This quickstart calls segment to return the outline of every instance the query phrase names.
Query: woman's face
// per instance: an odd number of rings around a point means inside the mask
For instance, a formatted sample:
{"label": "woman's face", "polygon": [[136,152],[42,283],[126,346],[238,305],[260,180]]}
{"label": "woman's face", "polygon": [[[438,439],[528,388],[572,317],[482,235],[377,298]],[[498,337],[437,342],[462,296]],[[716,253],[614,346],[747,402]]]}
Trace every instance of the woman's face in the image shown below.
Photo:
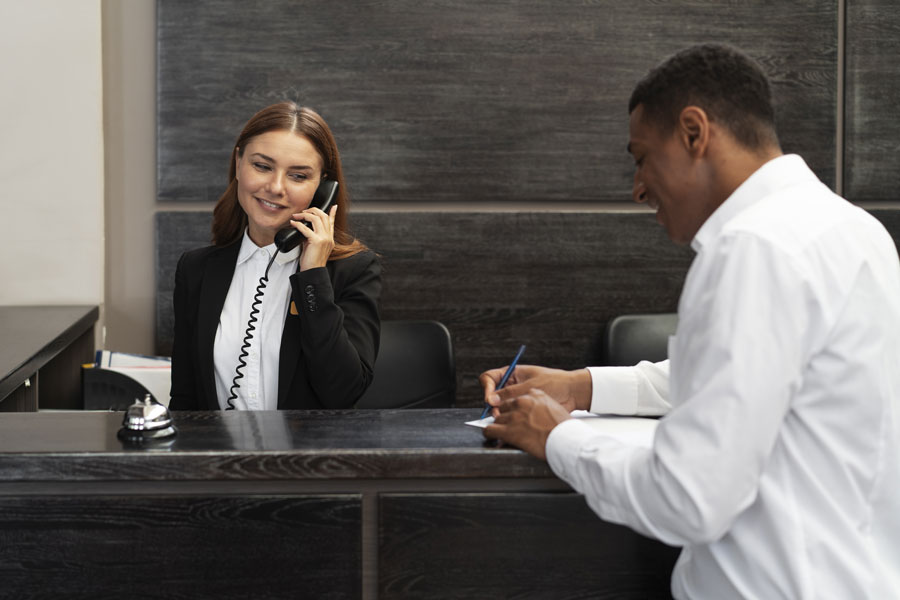
{"label": "woman's face", "polygon": [[271,244],[277,231],[287,225],[292,215],[307,208],[318,186],[323,168],[323,160],[310,141],[302,135],[286,131],[270,131],[252,138],[240,149],[236,158],[236,172],[238,201],[248,217],[250,239],[260,247]]}

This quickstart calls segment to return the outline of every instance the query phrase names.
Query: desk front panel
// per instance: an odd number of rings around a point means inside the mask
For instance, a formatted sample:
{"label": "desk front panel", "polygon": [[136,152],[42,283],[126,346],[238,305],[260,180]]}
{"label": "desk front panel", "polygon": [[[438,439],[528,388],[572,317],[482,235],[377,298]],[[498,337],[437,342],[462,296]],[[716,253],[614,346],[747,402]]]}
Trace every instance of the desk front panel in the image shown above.
{"label": "desk front panel", "polygon": [[447,598],[510,597],[533,598],[655,598],[668,596],[668,582],[677,551],[601,520],[544,463],[516,449],[485,444],[481,431],[462,424],[479,410],[303,411],[172,413],[179,431],[175,438],[145,447],[129,447],[115,437],[123,413],[0,413],[0,598],[58,597],[97,598],[124,595],[145,598]]}
{"label": "desk front panel", "polygon": [[468,494],[384,494],[379,501],[378,597],[382,599],[481,598],[668,598],[671,574],[679,550],[643,537],[626,528],[599,520],[578,493],[472,493]]}
{"label": "desk front panel", "polygon": [[0,496],[0,598],[99,598],[120,597],[182,599],[355,598],[361,597],[361,496],[350,494],[311,496],[103,496]]}

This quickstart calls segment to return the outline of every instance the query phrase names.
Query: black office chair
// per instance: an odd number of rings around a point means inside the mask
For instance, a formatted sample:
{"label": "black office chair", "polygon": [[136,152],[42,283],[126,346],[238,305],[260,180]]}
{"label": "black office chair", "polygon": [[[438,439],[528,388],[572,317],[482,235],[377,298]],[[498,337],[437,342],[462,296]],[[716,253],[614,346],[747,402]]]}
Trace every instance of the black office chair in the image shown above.
{"label": "black office chair", "polygon": [[[138,399],[142,400],[150,392],[139,382],[127,375],[111,370],[96,368],[82,368],[82,382],[84,410],[125,410]],[[168,405],[168,398],[164,398],[163,402]]]}
{"label": "black office chair", "polygon": [[604,364],[611,366],[632,366],[643,360],[655,362],[666,359],[668,354],[668,338],[675,333],[677,325],[677,313],[663,313],[661,314],[640,314],[622,315],[615,317],[608,322],[604,333],[603,344]]}
{"label": "black office chair", "polygon": [[442,323],[435,321],[397,321],[382,321],[380,347],[374,369],[374,378],[372,384],[356,404],[357,408],[365,409],[386,408],[451,408],[455,401],[456,377],[452,343],[450,333]]}

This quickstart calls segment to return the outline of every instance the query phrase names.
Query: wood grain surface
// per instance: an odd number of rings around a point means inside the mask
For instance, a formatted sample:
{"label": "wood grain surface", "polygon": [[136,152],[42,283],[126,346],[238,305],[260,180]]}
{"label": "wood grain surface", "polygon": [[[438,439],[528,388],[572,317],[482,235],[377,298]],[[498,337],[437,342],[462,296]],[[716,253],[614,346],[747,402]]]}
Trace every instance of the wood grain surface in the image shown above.
{"label": "wood grain surface", "polygon": [[626,528],[601,521],[587,506],[583,497],[574,493],[552,494],[385,494],[380,497],[379,550],[379,595],[381,599],[481,598],[528,599],[625,599],[668,598],[671,572],[679,550],[635,534]]}
{"label": "wood grain surface", "polygon": [[[671,242],[649,212],[388,212],[359,210],[350,216],[355,233],[382,256],[384,288],[380,311],[383,319],[433,319],[443,322],[451,332],[457,362],[457,407],[476,407],[482,402],[477,376],[484,370],[508,364],[520,344],[528,345],[522,364],[539,364],[568,369],[603,364],[602,335],[608,319],[621,314],[674,312],[693,252]],[[181,252],[208,244],[209,217],[207,213],[162,212],[157,215],[157,252],[157,352],[167,355],[171,350],[173,273]],[[885,208],[870,210],[900,243],[900,211]]]}
{"label": "wood grain surface", "polygon": [[[383,319],[433,319],[443,322],[452,334],[457,368],[457,407],[478,406],[482,401],[477,377],[483,370],[508,364],[520,344],[528,345],[522,364],[542,364],[562,368],[577,368],[601,362],[601,337],[606,321],[616,314],[674,311],[693,252],[670,242],[650,212],[379,212],[360,210],[351,216],[355,234],[382,255],[384,287],[381,309]],[[174,270],[181,252],[208,242],[209,217],[206,213],[161,212],[157,216],[157,252],[157,352],[168,355],[171,347]]]}
{"label": "wood grain surface", "polygon": [[[892,63],[900,38],[900,9],[887,0],[770,2],[720,0],[595,2],[427,2],[366,0],[352,4],[276,0],[259,5],[231,0],[208,0],[190,3],[158,0],[158,138],[159,200],[212,203],[222,192],[231,145],[244,121],[259,107],[286,98],[318,108],[330,123],[341,147],[349,189],[358,209],[353,216],[356,233],[384,256],[385,288],[382,309],[384,319],[426,318],[444,321],[454,338],[458,371],[457,406],[477,406],[480,395],[476,377],[484,369],[505,364],[521,342],[529,345],[525,360],[569,369],[600,361],[599,336],[608,318],[619,313],[674,311],[691,252],[673,247],[648,213],[563,212],[559,213],[365,212],[367,201],[400,201],[414,207],[437,202],[520,203],[627,201],[633,167],[626,153],[626,101],[635,82],[666,55],[693,43],[718,40],[742,47],[762,64],[773,84],[779,130],[785,152],[799,152],[828,186],[836,185],[838,11],[846,8],[846,137],[844,183],[849,200],[895,200],[900,174],[893,158],[900,148],[899,77]],[[171,291],[175,262],[182,251],[208,243],[209,211],[157,213],[157,351],[166,354],[171,348]],[[889,210],[878,215],[886,224],[897,221]]]}
{"label": "wood grain surface", "polygon": [[627,141],[627,101],[637,80],[669,54],[698,42],[726,42],[740,47],[761,62],[772,80],[780,133],[786,151],[801,153],[827,185],[834,185],[837,83],[837,2],[822,0],[692,0],[673,3],[656,0],[614,1],[478,1],[363,0],[356,2],[274,0],[262,3],[233,0],[158,0],[158,196],[161,201],[212,202],[222,193],[230,151],[241,127],[257,109],[286,98],[316,108],[331,125],[342,153],[349,190],[357,201],[447,202],[522,202],[623,201],[629,198],[632,164],[624,149]]}
{"label": "wood grain surface", "polygon": [[166,445],[133,447],[115,438],[122,412],[58,412],[3,415],[0,427],[0,599],[73,598],[441,598],[658,598],[667,595],[668,580],[677,550],[602,521],[542,462],[516,449],[485,444],[480,430],[462,424],[480,411],[469,409],[422,410],[173,412],[178,435]]}
{"label": "wood grain surface", "polygon": [[327,496],[272,496],[170,497],[90,496],[0,497],[0,579],[0,598],[21,600],[28,598],[151,598],[182,599],[211,598],[258,599],[311,598],[355,599],[360,597],[361,549],[361,496],[348,494]]}
{"label": "wood grain surface", "polygon": [[526,478],[557,482],[548,464],[513,448],[487,445],[480,429],[463,424],[480,416],[480,408],[470,409],[369,410],[347,411],[172,411],[172,416],[178,435],[160,441],[133,445],[117,439],[124,412],[7,413],[0,420],[0,484],[52,482],[70,484],[114,482],[227,482],[310,482],[412,479],[433,480],[465,478],[473,482],[488,479],[514,480]]}
{"label": "wood grain surface", "polygon": [[846,119],[845,138],[844,187],[845,196],[852,201],[898,201],[900,185],[900,70],[897,66],[897,59],[900,54],[900,5],[894,0],[849,0],[847,4],[846,29],[846,76],[847,88],[845,110]]}

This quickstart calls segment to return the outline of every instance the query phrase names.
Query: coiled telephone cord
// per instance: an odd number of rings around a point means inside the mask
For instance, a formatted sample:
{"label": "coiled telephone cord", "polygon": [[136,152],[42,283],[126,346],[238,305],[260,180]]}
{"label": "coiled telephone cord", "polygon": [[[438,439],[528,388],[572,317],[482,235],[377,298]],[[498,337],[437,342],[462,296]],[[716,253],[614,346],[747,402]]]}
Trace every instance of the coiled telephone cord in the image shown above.
{"label": "coiled telephone cord", "polygon": [[250,342],[252,338],[264,291],[268,281],[268,272],[278,253],[277,250],[270,259],[263,276],[260,278],[251,308],[250,315],[245,334],[238,359],[239,364],[236,366],[235,373],[229,392],[230,396],[226,401],[228,405],[225,410],[235,410],[235,406],[233,401],[237,398],[237,390],[240,386],[240,380],[244,375],[242,370],[247,364],[246,359],[249,354]]}

